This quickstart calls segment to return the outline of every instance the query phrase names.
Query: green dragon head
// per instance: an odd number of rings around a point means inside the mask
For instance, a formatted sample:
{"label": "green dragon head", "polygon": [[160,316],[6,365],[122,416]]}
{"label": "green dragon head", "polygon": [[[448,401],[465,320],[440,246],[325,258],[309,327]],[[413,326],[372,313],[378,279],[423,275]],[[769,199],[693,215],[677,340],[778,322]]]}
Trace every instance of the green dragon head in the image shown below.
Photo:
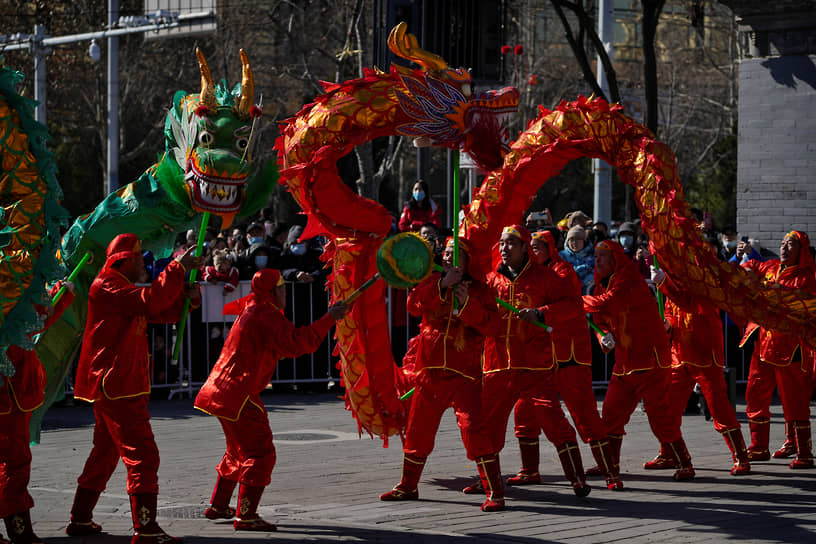
{"label": "green dragon head", "polygon": [[215,85],[203,53],[196,49],[201,75],[201,90],[199,94],[176,93],[172,110],[168,114],[165,125],[166,157],[174,159],[184,182],[166,186],[174,200],[190,203],[196,212],[209,212],[222,217],[222,228],[228,227],[247,199],[247,185],[251,175],[251,148],[255,120],[261,115],[261,107],[254,104],[254,81],[248,57],[242,48],[240,54],[243,68],[242,82],[230,90],[224,82]]}

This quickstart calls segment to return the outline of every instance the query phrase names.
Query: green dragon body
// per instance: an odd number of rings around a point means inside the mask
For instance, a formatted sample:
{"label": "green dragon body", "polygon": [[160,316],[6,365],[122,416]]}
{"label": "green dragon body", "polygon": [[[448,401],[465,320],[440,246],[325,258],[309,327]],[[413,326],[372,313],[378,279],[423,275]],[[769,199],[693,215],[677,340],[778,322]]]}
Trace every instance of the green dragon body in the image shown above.
{"label": "green dragon body", "polygon": [[222,229],[228,227],[236,216],[246,216],[256,212],[264,205],[277,180],[276,173],[261,171],[251,160],[253,122],[261,113],[260,107],[253,105],[254,85],[248,58],[242,49],[243,76],[242,83],[229,90],[224,83],[214,85],[204,56],[197,50],[203,88],[199,94],[176,93],[165,123],[166,149],[161,158],[135,181],[110,194],[90,213],[77,218],[63,238],[60,256],[68,269],[73,269],[86,253],[92,254],[91,264],[82,268],[75,281],[76,300],[57,322],[41,335],[36,350],[49,376],[45,402],[32,419],[32,436],[35,441],[39,434],[39,421],[44,411],[61,393],[64,380],[80,344],[87,315],[87,293],[92,282],[105,260],[105,248],[116,235],[126,232],[134,233],[143,241],[143,249],[151,251],[157,259],[170,256],[178,233],[200,226],[203,212],[220,217]]}

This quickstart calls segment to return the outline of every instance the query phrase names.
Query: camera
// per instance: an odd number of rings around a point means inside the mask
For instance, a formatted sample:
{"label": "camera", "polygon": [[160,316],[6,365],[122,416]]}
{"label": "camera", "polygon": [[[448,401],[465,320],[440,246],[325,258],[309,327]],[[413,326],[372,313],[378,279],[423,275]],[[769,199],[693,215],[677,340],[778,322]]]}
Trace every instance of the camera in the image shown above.
{"label": "camera", "polygon": [[749,239],[748,236],[743,236],[741,239],[742,242],[745,243],[749,243]]}
{"label": "camera", "polygon": [[530,219],[531,219],[535,221],[546,221],[548,218],[547,213],[543,212],[534,212],[530,214]]}

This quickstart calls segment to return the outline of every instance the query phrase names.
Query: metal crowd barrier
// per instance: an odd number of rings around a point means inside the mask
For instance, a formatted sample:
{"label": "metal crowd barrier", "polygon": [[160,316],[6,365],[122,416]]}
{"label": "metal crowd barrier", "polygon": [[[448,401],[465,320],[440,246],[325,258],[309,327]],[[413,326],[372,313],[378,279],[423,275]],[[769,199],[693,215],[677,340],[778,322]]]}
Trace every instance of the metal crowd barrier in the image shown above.
{"label": "metal crowd barrier", "polygon": [[[172,361],[172,352],[177,332],[177,324],[150,324],[148,328],[149,344],[152,350],[153,369],[152,386],[155,395],[166,394],[168,399],[180,394],[192,397],[203,384],[217,359],[235,316],[223,316],[223,305],[251,293],[250,281],[242,281],[232,293],[224,294],[223,284],[201,283],[202,306],[191,313],[185,331],[178,361]],[[273,388],[275,384],[325,384],[329,386],[339,382],[338,357],[332,355],[336,342],[330,333],[315,353],[295,358],[280,359],[270,384]],[[286,316],[297,326],[308,325],[324,313],[328,306],[328,294],[324,290],[322,280],[311,283],[288,283]],[[406,352],[409,339],[418,333],[419,319],[409,315],[404,303],[405,296],[394,296],[398,293],[389,287],[386,294],[388,322],[396,359]],[[751,354],[736,348],[739,332],[723,313],[725,344],[726,377],[731,391],[737,383],[747,383]],[[607,387],[614,362],[614,354],[603,354],[593,334],[593,388],[600,389]],[[72,392],[71,379],[66,386],[68,394]]]}

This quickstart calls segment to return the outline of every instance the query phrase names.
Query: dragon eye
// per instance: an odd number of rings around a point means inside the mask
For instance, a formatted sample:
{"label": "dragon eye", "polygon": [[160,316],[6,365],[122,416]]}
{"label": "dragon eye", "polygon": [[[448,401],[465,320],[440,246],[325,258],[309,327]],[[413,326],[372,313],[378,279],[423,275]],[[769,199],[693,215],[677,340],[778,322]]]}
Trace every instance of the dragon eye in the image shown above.
{"label": "dragon eye", "polygon": [[209,147],[214,141],[214,135],[210,132],[205,130],[201,131],[198,137],[199,144],[203,147]]}
{"label": "dragon eye", "polygon": [[235,147],[239,152],[243,152],[245,151],[247,147],[249,142],[248,138],[242,137],[241,138],[237,138],[235,142]]}

